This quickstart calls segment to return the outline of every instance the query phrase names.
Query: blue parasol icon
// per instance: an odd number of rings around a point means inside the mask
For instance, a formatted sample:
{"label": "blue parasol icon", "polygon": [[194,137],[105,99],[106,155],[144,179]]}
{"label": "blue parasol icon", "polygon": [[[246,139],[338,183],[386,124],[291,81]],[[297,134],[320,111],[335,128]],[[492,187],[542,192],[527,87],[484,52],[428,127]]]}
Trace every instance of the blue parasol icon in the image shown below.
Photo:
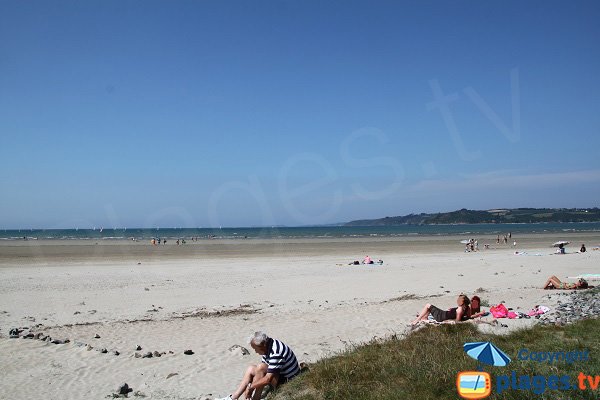
{"label": "blue parasol icon", "polygon": [[465,343],[463,347],[464,351],[471,357],[482,363],[494,366],[505,366],[510,363],[511,359],[501,350],[490,342],[473,342],[469,343]]}

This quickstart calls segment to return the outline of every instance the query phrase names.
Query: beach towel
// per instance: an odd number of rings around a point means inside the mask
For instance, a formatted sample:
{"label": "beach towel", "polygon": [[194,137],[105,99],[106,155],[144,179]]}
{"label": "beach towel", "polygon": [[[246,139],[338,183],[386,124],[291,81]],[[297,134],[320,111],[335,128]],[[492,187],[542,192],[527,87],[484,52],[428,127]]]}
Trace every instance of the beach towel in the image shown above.
{"label": "beach towel", "polygon": [[508,309],[502,303],[497,305],[490,308],[490,313],[496,318],[506,318],[508,315]]}
{"label": "beach towel", "polygon": [[546,313],[551,310],[548,307],[544,306],[535,306],[535,307],[528,311],[527,315],[530,316],[532,316],[541,315]]}

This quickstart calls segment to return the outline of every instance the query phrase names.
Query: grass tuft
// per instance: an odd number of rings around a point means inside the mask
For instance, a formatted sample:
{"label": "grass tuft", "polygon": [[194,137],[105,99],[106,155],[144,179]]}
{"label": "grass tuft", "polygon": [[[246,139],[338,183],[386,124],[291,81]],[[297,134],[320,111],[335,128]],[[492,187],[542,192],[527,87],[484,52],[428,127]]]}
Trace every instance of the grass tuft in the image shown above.
{"label": "grass tuft", "polygon": [[[569,375],[574,384],[580,371],[592,376],[600,373],[600,319],[589,319],[562,327],[537,325],[528,329],[519,330],[505,336],[483,334],[472,324],[429,326],[414,332],[402,339],[395,336],[384,340],[376,339],[364,345],[350,347],[342,353],[311,365],[310,370],[281,388],[275,393],[274,400],[324,400],[347,399],[357,400],[436,399],[458,399],[455,383],[458,372],[478,370],[478,363],[463,352],[463,343],[468,342],[491,341],[511,357],[512,361],[507,367],[482,366],[492,377],[492,394],[488,399],[598,399],[600,388],[595,391],[569,391],[547,390],[542,395],[527,391],[508,389],[501,394],[495,393],[496,375],[510,375],[514,370],[517,375]],[[524,348],[533,351],[551,352],[558,351],[578,351],[589,350],[590,361],[569,364],[562,360],[551,364],[517,360],[517,353]]]}

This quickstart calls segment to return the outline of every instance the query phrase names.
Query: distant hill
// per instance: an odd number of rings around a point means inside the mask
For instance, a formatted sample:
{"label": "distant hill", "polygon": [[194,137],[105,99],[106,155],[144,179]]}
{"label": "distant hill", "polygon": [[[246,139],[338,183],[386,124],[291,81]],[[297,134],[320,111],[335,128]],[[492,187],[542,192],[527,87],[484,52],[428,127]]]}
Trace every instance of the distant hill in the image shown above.
{"label": "distant hill", "polygon": [[550,222],[600,222],[600,209],[596,208],[580,209],[521,208],[513,209],[473,210],[463,209],[450,212],[429,214],[425,213],[374,219],[359,220],[348,222],[343,226],[388,226],[412,224],[422,225],[441,224],[468,224],[491,223],[527,223]]}

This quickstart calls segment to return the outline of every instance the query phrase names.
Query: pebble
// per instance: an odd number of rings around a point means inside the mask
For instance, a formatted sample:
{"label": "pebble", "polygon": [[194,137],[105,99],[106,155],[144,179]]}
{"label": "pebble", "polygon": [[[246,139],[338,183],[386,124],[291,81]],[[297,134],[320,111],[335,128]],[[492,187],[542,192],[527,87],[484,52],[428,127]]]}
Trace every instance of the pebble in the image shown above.
{"label": "pebble", "polygon": [[9,330],[9,337],[12,338],[18,338],[22,330],[18,328],[13,328]]}
{"label": "pebble", "polygon": [[191,350],[185,350],[184,353],[186,355],[192,355],[195,353]]}
{"label": "pebble", "polygon": [[108,350],[106,348],[102,348],[101,350],[100,348],[100,353],[104,354],[108,353]]}
{"label": "pebble", "polygon": [[116,356],[119,356],[120,354],[120,352],[116,350],[112,353]]}
{"label": "pebble", "polygon": [[159,351],[155,351],[152,353],[154,357],[161,357],[161,353],[157,352]]}
{"label": "pebble", "polygon": [[148,352],[146,353],[141,357],[144,358],[151,358],[153,357],[153,353],[152,352]]}
{"label": "pebble", "polygon": [[126,395],[134,390],[128,386],[130,385],[126,384],[128,383],[124,383],[118,387],[117,390],[117,394],[122,395]]}
{"label": "pebble", "polygon": [[237,353],[242,355],[243,356],[249,355],[250,353],[245,347],[241,346],[236,344],[236,345],[231,346],[228,350],[233,353]]}
{"label": "pebble", "polygon": [[135,350],[137,351],[141,351],[142,349],[143,348],[139,345],[138,344]]}
{"label": "pebble", "polygon": [[556,325],[560,326],[584,319],[600,316],[600,288],[582,289],[575,291],[557,294],[560,298],[557,302],[556,307],[545,314],[539,316],[538,323],[546,325]]}

